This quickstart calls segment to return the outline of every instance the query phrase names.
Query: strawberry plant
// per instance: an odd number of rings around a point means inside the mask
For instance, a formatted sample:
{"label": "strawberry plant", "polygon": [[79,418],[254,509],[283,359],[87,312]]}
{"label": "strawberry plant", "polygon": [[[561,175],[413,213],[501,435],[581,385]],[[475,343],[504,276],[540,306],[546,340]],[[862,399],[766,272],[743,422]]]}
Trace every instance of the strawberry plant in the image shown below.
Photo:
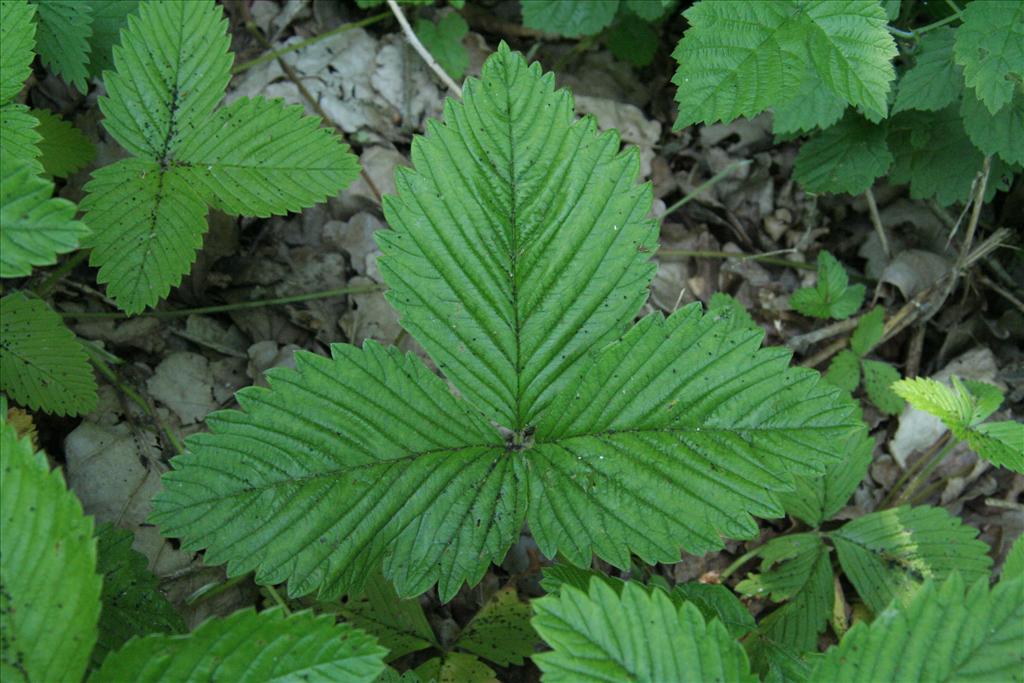
{"label": "strawberry plant", "polygon": [[[857,0],[846,2],[805,2],[800,0],[748,3],[701,0],[683,13],[690,25],[676,48],[677,129],[698,122],[729,121],[771,110],[773,131],[779,136],[810,135],[795,160],[794,177],[810,192],[859,194],[869,190],[876,179],[886,175],[895,183],[909,183],[912,198],[933,198],[945,205],[968,200],[976,173],[990,166],[987,200],[999,186],[1006,189],[1010,173],[1024,164],[1024,136],[1020,135],[1024,94],[1019,86],[1024,76],[1024,6],[1012,0],[975,1],[947,18],[908,32],[892,28],[886,23],[898,19],[900,3]],[[897,74],[893,61],[899,55],[913,65]]]}

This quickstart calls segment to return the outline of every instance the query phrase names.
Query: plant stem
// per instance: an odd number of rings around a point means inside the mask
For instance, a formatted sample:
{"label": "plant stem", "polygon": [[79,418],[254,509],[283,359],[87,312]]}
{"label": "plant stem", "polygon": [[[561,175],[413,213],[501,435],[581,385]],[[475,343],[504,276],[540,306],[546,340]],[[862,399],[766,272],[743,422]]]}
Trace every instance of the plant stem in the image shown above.
{"label": "plant stem", "polygon": [[927,462],[907,485],[901,494],[897,496],[893,502],[892,506],[895,507],[910,501],[921,486],[927,482],[927,479],[931,474],[945,458],[958,442],[957,440],[951,437],[945,446],[936,452]]}
{"label": "plant stem", "polygon": [[737,168],[748,165],[753,161],[749,159],[735,160],[719,172],[693,190],[678,201],[666,208],[664,212],[658,217],[659,223],[669,215],[691,201],[705,191],[719,182]]}
{"label": "plant stem", "polygon": [[286,602],[273,586],[268,584],[269,585],[264,586],[275,601],[282,609],[287,617],[291,615],[291,611]]}
{"label": "plant stem", "polygon": [[343,24],[333,29],[307,39],[264,54],[259,57],[235,66],[231,70],[232,75],[237,75],[263,63],[273,60],[291,52],[303,49],[323,40],[346,32],[355,29],[371,25],[391,16],[390,12],[385,12],[354,22]]}
{"label": "plant stem", "polygon": [[941,27],[958,20],[963,19],[959,11],[951,15],[913,31],[914,35],[919,38],[922,35],[936,28]]}
{"label": "plant stem", "polygon": [[82,249],[66,260],[59,266],[52,271],[38,286],[34,288],[34,292],[39,298],[44,299],[52,290],[56,285],[59,280],[67,274],[88,257],[89,253],[89,249]]}
{"label": "plant stem", "polygon": [[241,582],[252,577],[253,573],[249,572],[241,575],[230,578],[222,582],[208,583],[201,587],[185,598],[185,604],[190,605],[195,605],[212,598],[222,593]]}
{"label": "plant stem", "polygon": [[748,254],[740,252],[708,251],[698,251],[679,249],[659,249],[655,254],[660,258],[669,260],[685,258],[739,259],[744,260],[751,260],[769,264],[806,270],[816,270],[816,265],[796,261],[792,261],[767,255]]}
{"label": "plant stem", "polygon": [[891,251],[884,226],[881,220],[877,204],[870,186],[865,192],[865,198],[867,202],[871,221],[879,238],[884,253],[887,259],[891,258]]}
{"label": "plant stem", "polygon": [[195,314],[210,314],[274,306],[335,297],[351,294],[369,293],[386,290],[385,285],[367,285],[340,288],[284,297],[195,308],[164,311],[154,310],[132,315],[117,311],[113,312],[61,312],[62,317],[79,320],[97,320],[110,319],[115,320],[142,317],[152,317],[168,319],[184,317]]}
{"label": "plant stem", "polygon": [[723,582],[743,565],[747,562],[755,557],[757,557],[764,546],[762,545],[743,554],[727,567],[719,576],[719,581]]}
{"label": "plant stem", "polygon": [[[930,456],[926,453],[903,471],[879,505],[878,508],[883,509],[889,506],[893,499],[902,488],[909,478],[915,475],[921,468]],[[951,433],[947,432],[932,446],[931,453],[935,453],[947,443],[947,439],[951,438]]]}

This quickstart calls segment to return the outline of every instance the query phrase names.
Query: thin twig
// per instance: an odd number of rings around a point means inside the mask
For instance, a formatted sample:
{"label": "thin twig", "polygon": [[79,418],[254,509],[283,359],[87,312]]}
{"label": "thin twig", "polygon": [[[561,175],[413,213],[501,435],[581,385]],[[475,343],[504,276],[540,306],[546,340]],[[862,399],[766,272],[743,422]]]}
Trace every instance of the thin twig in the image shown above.
{"label": "thin twig", "polygon": [[801,262],[788,260],[765,255],[751,254],[740,252],[708,251],[676,249],[660,249],[655,253],[659,259],[669,261],[679,260],[687,258],[729,259],[750,260],[768,264],[812,271],[817,269],[815,265]]}
{"label": "thin twig", "polygon": [[991,165],[991,155],[985,157],[982,168],[976,183],[972,209],[963,244],[957,264],[957,269],[962,270],[966,265],[966,258],[970,253],[976,229],[979,221]]}
{"label": "thin twig", "polygon": [[1024,303],[1012,293],[1001,286],[983,274],[978,275],[979,282],[991,289],[995,292],[1000,295],[1012,304],[1022,313],[1024,313]]}
{"label": "thin twig", "polygon": [[658,218],[659,222],[663,221],[669,215],[697,197],[705,191],[719,182],[727,176],[734,170],[742,166],[749,165],[753,161],[749,159],[735,160],[719,172],[690,192],[686,194],[683,198],[666,208]]}
{"label": "thin twig", "polygon": [[865,192],[865,198],[867,201],[869,212],[869,216],[881,243],[882,248],[887,260],[891,258],[891,251],[885,230],[881,220],[876,201],[870,186]]}
{"label": "thin twig", "polygon": [[856,328],[860,320],[859,316],[845,319],[804,334],[798,335],[793,337],[786,342],[786,346],[797,352],[802,352],[812,345],[838,335],[845,333],[850,332]]}
{"label": "thin twig", "polygon": [[409,42],[431,70],[436,74],[447,87],[461,99],[462,95],[462,89],[444,70],[437,62],[431,54],[422,44],[411,27],[402,10],[394,0],[387,0],[387,5],[399,23],[406,37]]}
{"label": "thin twig", "polygon": [[810,368],[814,368],[822,364],[847,346],[850,340],[845,337],[834,341],[813,356],[803,361],[800,366]]}
{"label": "thin twig", "polygon": [[174,310],[152,310],[132,315],[118,311],[110,312],[61,312],[62,317],[79,320],[111,319],[113,320],[144,317],[166,318],[178,318],[196,314],[209,314],[267,307],[349,295],[382,291],[387,288],[383,285],[367,285],[340,288],[271,299],[239,302],[229,304]]}

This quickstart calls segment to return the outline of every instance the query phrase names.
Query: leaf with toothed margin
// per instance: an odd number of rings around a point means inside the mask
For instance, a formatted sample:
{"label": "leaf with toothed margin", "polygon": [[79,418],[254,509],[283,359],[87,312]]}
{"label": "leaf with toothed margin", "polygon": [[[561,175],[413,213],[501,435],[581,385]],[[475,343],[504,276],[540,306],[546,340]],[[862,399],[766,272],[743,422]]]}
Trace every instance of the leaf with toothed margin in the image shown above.
{"label": "leaf with toothed margin", "polygon": [[448,101],[445,120],[413,143],[413,168],[398,172],[398,196],[384,199],[391,230],[376,233],[383,252],[380,266],[401,319],[460,393],[458,398],[421,361],[369,343],[362,349],[335,344],[332,360],[300,353],[296,369],[271,373],[269,389],[246,389],[239,394],[241,409],[210,417],[211,434],[192,436],[155,502],[153,520],[191,549],[206,548],[207,563],[227,563],[231,576],[252,570],[261,584],[288,581],[291,594],[355,592],[379,567],[403,598],[437,585],[442,601],[481,578],[490,563],[500,561],[527,520],[543,552],[584,566],[595,555],[624,568],[634,552],[646,561],[678,561],[680,545],[695,553],[722,547],[722,535],[749,537],[758,529],[752,515],[781,516],[777,494],[791,487],[793,473],[820,473],[858,422],[855,405],[811,371],[791,368],[786,350],[760,348],[763,331],[751,329],[733,313],[687,307],[667,320],[652,315],[629,329],[650,285],[656,224],[649,220],[651,189],[635,184],[639,164],[634,151],[620,153],[617,135],[597,133],[592,119],[575,119],[571,96],[503,44],[484,66],[480,79],[468,79],[462,102]]}

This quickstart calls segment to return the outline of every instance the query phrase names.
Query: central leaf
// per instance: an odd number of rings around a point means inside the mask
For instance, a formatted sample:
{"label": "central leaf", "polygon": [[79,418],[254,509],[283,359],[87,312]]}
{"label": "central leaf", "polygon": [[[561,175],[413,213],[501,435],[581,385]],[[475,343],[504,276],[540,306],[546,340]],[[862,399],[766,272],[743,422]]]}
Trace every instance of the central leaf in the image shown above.
{"label": "central leaf", "polygon": [[[588,566],[594,554],[624,569],[634,553],[648,562],[677,562],[680,547],[699,554],[723,546],[723,536],[748,539],[758,532],[752,515],[782,516],[778,493],[792,488],[792,473],[813,474],[835,460],[860,423],[854,403],[810,370],[789,368],[787,351],[760,348],[762,334],[734,322],[732,309],[704,314],[694,304],[665,319],[656,313],[629,327],[648,292],[656,234],[649,186],[636,184],[636,150],[621,151],[616,133],[597,134],[593,119],[575,120],[571,94],[554,90],[553,79],[503,45],[485,64],[480,79],[466,81],[464,102],[448,102],[444,120],[413,143],[413,168],[398,172],[398,196],[385,198],[390,231],[379,233],[382,269],[403,325],[424,345],[459,397],[417,357],[369,343],[361,349],[336,343],[330,359],[299,352],[296,369],[268,372],[270,388],[247,388],[238,394],[241,411],[224,411],[209,418],[211,433],[192,436],[154,503],[153,520],[191,549],[205,549],[208,563],[227,562],[231,576],[254,570],[259,583],[288,582],[292,595],[316,591],[327,597],[358,590],[380,567],[402,597],[424,592],[435,582],[444,601],[502,559],[527,522],[543,554]],[[529,448],[501,436],[508,430],[528,440]]]}

